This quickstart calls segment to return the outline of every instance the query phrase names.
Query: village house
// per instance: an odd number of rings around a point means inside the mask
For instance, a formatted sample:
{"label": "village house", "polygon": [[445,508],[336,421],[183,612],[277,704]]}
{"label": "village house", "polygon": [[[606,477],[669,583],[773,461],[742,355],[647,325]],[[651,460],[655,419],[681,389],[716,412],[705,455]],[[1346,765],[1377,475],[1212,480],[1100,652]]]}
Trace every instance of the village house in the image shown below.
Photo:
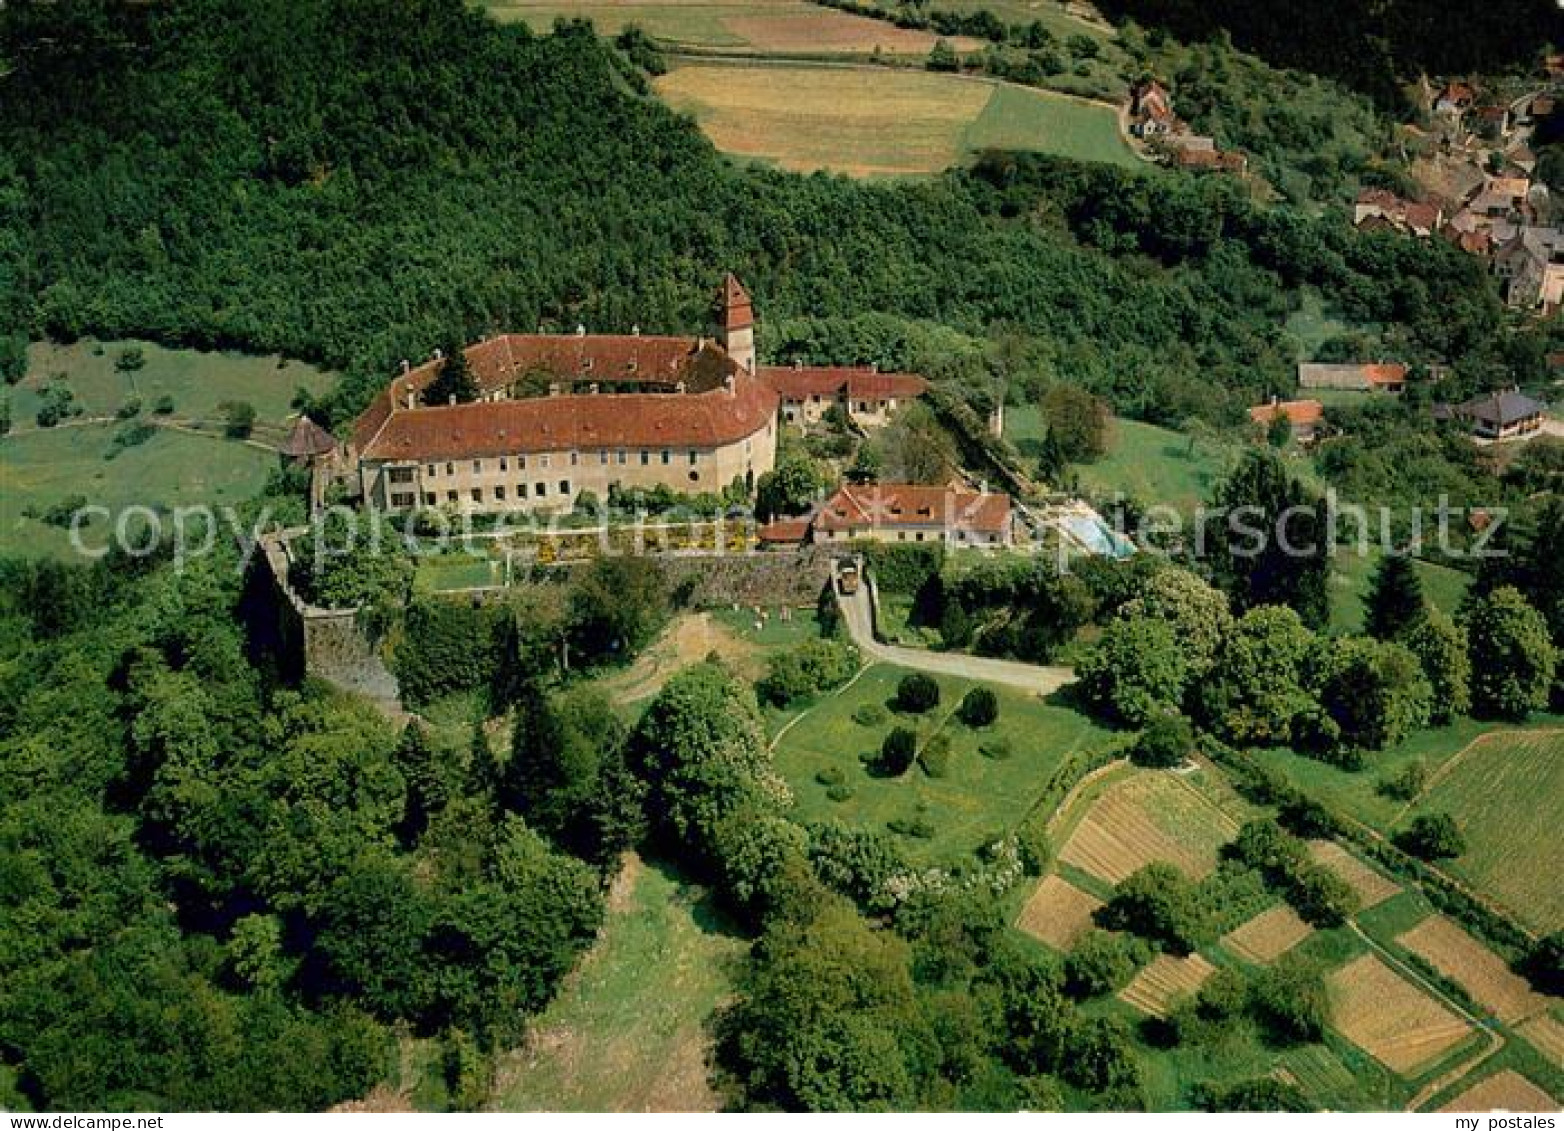
{"label": "village house", "polygon": [[866,540],[889,543],[938,543],[954,548],[1005,547],[1013,543],[1013,517],[1010,498],[1006,494],[952,487],[878,483],[863,485],[844,485],[816,511],[810,523],[810,536],[815,543],[847,543]]}
{"label": "village house", "polygon": [[1166,135],[1184,127],[1173,113],[1171,99],[1165,88],[1153,78],[1134,86],[1131,95],[1130,116],[1131,120],[1130,131],[1133,136],[1146,139]]}
{"label": "village house", "polygon": [[[390,513],[435,506],[494,512],[569,511],[584,491],[604,499],[612,489],[667,488],[687,494],[714,493],[738,484],[747,492],[774,466],[783,397],[772,379],[783,378],[796,412],[815,404],[812,391],[799,395],[796,370],[756,366],[753,304],[739,281],[729,274],[719,295],[717,338],[608,335],[509,334],[488,339],[462,351],[478,388],[470,403],[430,404],[424,395],[446,362],[438,356],[417,368],[406,365],[355,421],[344,454],[367,506]],[[826,390],[863,424],[879,423],[926,387],[920,377],[817,368],[809,371],[824,397]]]}
{"label": "village house", "polygon": [[1354,204],[1354,225],[1361,229],[1385,228],[1425,238],[1437,231],[1444,219],[1443,211],[1439,204],[1409,201],[1385,189],[1372,188],[1361,191]]}
{"label": "village house", "polygon": [[1250,419],[1261,428],[1268,430],[1280,416],[1289,422],[1293,439],[1300,444],[1310,444],[1317,436],[1323,420],[1323,403],[1317,400],[1309,399],[1290,401],[1282,401],[1273,398],[1270,404],[1249,408]]}
{"label": "village house", "polygon": [[1468,425],[1475,439],[1490,442],[1531,438],[1540,431],[1545,420],[1546,405],[1516,390],[1510,390],[1478,397],[1457,406],[1452,410],[1445,406],[1436,406],[1436,418],[1454,418]]}
{"label": "village house", "polygon": [[1436,114],[1449,117],[1458,117],[1463,114],[1475,104],[1477,92],[1469,83],[1452,81],[1439,91],[1434,100],[1434,110]]}
{"label": "village house", "polygon": [[1522,225],[1506,239],[1495,243],[1491,255],[1492,270],[1499,283],[1502,296],[1510,306],[1520,309],[1538,309],[1546,316],[1564,306],[1564,229]]}
{"label": "village house", "polygon": [[1404,391],[1407,378],[1407,367],[1399,363],[1353,364],[1301,363],[1297,368],[1299,387],[1303,389],[1326,389],[1398,395]]}

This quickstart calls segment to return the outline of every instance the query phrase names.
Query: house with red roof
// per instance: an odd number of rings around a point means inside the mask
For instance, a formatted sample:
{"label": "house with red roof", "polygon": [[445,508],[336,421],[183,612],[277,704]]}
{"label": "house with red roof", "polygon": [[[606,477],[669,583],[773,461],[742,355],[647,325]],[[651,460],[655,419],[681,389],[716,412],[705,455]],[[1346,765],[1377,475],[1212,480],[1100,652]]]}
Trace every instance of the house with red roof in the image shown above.
{"label": "house with red roof", "polygon": [[1259,427],[1269,429],[1280,416],[1288,421],[1295,441],[1305,444],[1312,442],[1316,437],[1323,420],[1324,407],[1320,400],[1308,399],[1292,401],[1282,401],[1273,398],[1270,404],[1249,408],[1250,419]]}
{"label": "house with red roof", "polygon": [[886,483],[843,486],[814,513],[811,538],[817,543],[846,543],[864,541],[895,543],[937,543],[954,548],[997,548],[1013,544],[1013,515],[1009,495],[954,486],[928,486]]}

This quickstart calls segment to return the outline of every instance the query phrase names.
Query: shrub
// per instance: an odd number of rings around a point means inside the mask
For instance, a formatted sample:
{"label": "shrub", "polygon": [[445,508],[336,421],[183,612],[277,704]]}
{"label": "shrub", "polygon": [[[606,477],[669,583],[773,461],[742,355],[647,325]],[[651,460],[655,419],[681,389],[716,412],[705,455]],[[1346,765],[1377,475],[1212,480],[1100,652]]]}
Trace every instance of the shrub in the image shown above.
{"label": "shrub", "polygon": [[224,413],[224,430],[227,437],[233,439],[247,439],[253,431],[257,414],[255,408],[247,402],[241,401],[223,402],[218,408]]}
{"label": "shrub", "polygon": [[879,764],[883,772],[896,776],[903,774],[911,765],[917,753],[917,733],[909,728],[899,726],[892,729],[882,742]]}
{"label": "shrub", "polygon": [[828,799],[834,802],[844,802],[851,799],[854,795],[854,790],[846,784],[839,783],[830,786],[825,793]]}
{"label": "shrub", "polygon": [[153,414],[166,416],[172,414],[175,410],[175,404],[174,399],[171,394],[166,393],[159,396],[154,403]]}
{"label": "shrub", "polygon": [[1195,744],[1193,729],[1187,719],[1180,715],[1158,714],[1149,721],[1130,752],[1131,760],[1138,765],[1155,768],[1168,768],[1180,765],[1194,752]]}
{"label": "shrub", "polygon": [[877,728],[884,725],[888,721],[889,713],[883,705],[876,703],[867,703],[856,708],[852,716],[853,720],[860,725],[872,728]]}
{"label": "shrub", "polygon": [[1425,788],[1428,776],[1425,764],[1420,760],[1411,762],[1394,775],[1381,779],[1376,787],[1377,792],[1386,797],[1401,801],[1410,801],[1416,798]]}
{"label": "shrub", "polygon": [[1397,846],[1412,855],[1427,860],[1457,857],[1466,851],[1466,842],[1454,819],[1447,813],[1423,814],[1415,818],[1407,828],[1396,835],[1394,841]]}
{"label": "shrub", "polygon": [[922,714],[934,708],[940,701],[940,689],[938,683],[931,677],[919,671],[904,676],[898,684],[896,703],[898,709],[909,713]]}
{"label": "shrub", "polygon": [[1007,759],[1013,755],[1013,745],[1010,739],[1004,736],[997,736],[982,743],[979,748],[981,754],[989,759],[998,761]]}
{"label": "shrub", "polygon": [[1269,1039],[1278,1044],[1295,1044],[1317,1041],[1322,1036],[1327,1007],[1324,985],[1318,971],[1300,961],[1285,959],[1260,974],[1251,986],[1250,1008]]}
{"label": "shrub", "polygon": [[1113,993],[1127,985],[1148,955],[1145,945],[1131,936],[1114,934],[1095,928],[1082,936],[1066,959],[1064,965],[1066,991],[1076,998],[1088,998]]}
{"label": "shrub", "polygon": [[798,700],[835,688],[848,681],[858,668],[858,652],[850,643],[832,639],[815,639],[771,657],[767,674],[755,686],[761,700],[784,708]]}
{"label": "shrub", "polygon": [[143,368],[145,364],[144,351],[139,347],[128,347],[118,352],[114,363],[117,371],[124,372],[130,372],[137,371]]}
{"label": "shrub", "polygon": [[1039,812],[1027,817],[1016,831],[1017,847],[1024,871],[1030,876],[1041,876],[1051,860],[1052,847],[1048,832],[1046,816]]}
{"label": "shrub", "polygon": [[932,839],[936,834],[936,828],[930,819],[924,815],[920,814],[911,817],[895,818],[888,822],[888,828],[899,835],[921,839]]}
{"label": "shrub", "polygon": [[963,699],[959,709],[960,718],[968,727],[980,728],[992,725],[998,718],[998,699],[994,691],[986,687],[976,687],[969,691]]}
{"label": "shrub", "polygon": [[116,419],[127,420],[139,415],[142,409],[141,399],[133,397],[122,403],[116,411]]}
{"label": "shrub", "polygon": [[838,767],[826,767],[817,772],[815,779],[819,784],[830,786],[842,784],[846,780],[844,772]]}
{"label": "shrub", "polygon": [[950,756],[950,740],[948,735],[941,733],[932,737],[919,753],[918,761],[925,774],[933,778],[942,778],[948,775]]}

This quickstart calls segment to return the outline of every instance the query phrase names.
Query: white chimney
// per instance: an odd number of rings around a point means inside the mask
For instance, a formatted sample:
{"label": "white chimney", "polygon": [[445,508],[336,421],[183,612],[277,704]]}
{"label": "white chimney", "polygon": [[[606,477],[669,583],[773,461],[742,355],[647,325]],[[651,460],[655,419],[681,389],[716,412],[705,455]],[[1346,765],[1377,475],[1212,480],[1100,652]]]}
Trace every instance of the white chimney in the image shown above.
{"label": "white chimney", "polygon": [[455,406],[457,403],[457,396],[453,393],[448,396],[448,402],[447,402],[449,406]]}
{"label": "white chimney", "polygon": [[437,347],[434,350],[432,355],[434,359],[439,360],[443,359],[443,353],[442,349]]}
{"label": "white chimney", "polygon": [[639,324],[634,324],[631,329],[632,336],[640,337],[641,329]]}
{"label": "white chimney", "polygon": [[577,337],[582,337],[586,336],[586,328],[583,323],[578,323],[575,332]]}
{"label": "white chimney", "polygon": [[411,368],[410,361],[404,358],[400,363],[401,372],[405,375],[410,372]]}

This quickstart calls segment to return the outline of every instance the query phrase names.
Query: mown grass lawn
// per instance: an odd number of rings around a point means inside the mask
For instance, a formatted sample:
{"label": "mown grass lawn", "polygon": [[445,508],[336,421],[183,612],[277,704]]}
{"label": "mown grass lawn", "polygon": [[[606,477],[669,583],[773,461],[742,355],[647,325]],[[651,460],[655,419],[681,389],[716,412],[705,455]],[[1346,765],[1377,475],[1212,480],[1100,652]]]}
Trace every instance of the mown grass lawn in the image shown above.
{"label": "mown grass lawn", "polygon": [[[1238,446],[1214,437],[1195,440],[1172,429],[1117,417],[1110,426],[1108,451],[1101,459],[1075,467],[1084,488],[1099,494],[1128,496],[1145,505],[1168,505],[1187,515],[1208,499],[1235,459]],[[1037,458],[1045,429],[1037,405],[1006,406],[1005,435],[1028,462]]]}
{"label": "mown grass lawn", "polygon": [[[884,832],[892,820],[926,816],[936,830],[931,838],[906,837],[903,844],[911,858],[930,861],[972,852],[1020,823],[1065,754],[1108,740],[1109,734],[1078,713],[1014,692],[995,688],[1001,709],[995,726],[976,731],[950,717],[972,682],[940,677],[941,704],[923,717],[902,715],[889,708],[905,669],[876,664],[843,692],[823,698],[786,730],[773,750],[776,767],[796,792],[797,818],[804,823],[832,819]],[[884,736],[896,725],[913,726],[926,736],[943,727],[952,743],[948,775],[932,779],[917,764],[900,777],[883,777],[865,763],[877,755]],[[827,770],[839,770],[853,795],[844,801],[832,801],[816,775]],[[879,707],[886,712],[886,721],[868,726],[854,720],[853,714],[863,707]],[[1008,757],[987,757],[979,748],[1009,744]]]}
{"label": "mown grass lawn", "polygon": [[[1370,593],[1373,576],[1382,557],[1378,551],[1360,555],[1353,547],[1341,546],[1332,561],[1330,585],[1332,631],[1343,634],[1363,632],[1366,596]],[[1422,585],[1425,597],[1433,606],[1454,617],[1471,582],[1471,577],[1463,571],[1416,559],[1414,568]]]}

